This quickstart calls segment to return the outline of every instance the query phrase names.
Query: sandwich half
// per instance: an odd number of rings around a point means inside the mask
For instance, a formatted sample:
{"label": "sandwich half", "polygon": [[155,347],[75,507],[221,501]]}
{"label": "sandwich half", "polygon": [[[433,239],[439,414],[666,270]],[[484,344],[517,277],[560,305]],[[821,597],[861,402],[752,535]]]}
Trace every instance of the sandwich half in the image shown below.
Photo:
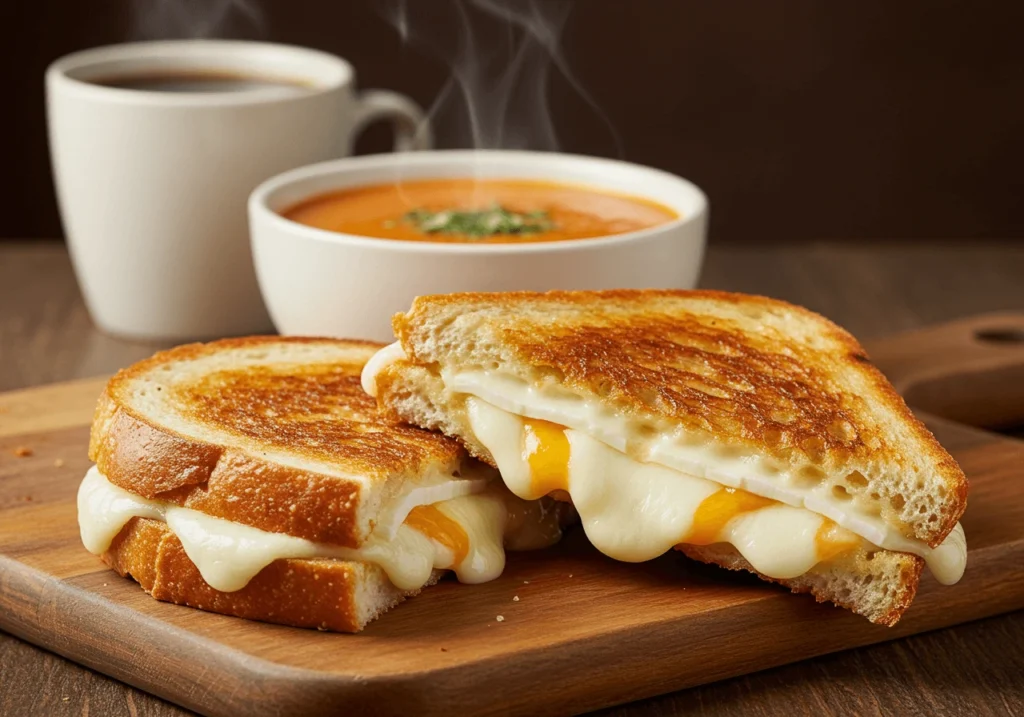
{"label": "sandwich half", "polygon": [[101,396],[92,427],[89,454],[96,465],[87,473],[78,493],[79,524],[84,545],[121,574],[133,577],[155,598],[220,613],[288,625],[353,632],[451,569],[462,582],[479,583],[499,576],[505,564],[504,548],[535,549],[557,542],[566,511],[552,500],[524,501],[511,495],[491,468],[469,457],[456,441],[383,418],[360,386],[360,370],[381,345],[341,340],[255,337],[182,346],[156,355],[116,374]]}
{"label": "sandwich half", "polygon": [[397,342],[374,357],[364,371],[363,384],[390,416],[458,438],[471,454],[496,467],[512,492],[524,499],[552,496],[573,502],[590,541],[607,556],[626,561],[647,561],[675,547],[696,560],[747,571],[849,609],[879,624],[894,625],[911,602],[926,563],[940,583],[955,583],[965,570],[966,542],[958,521],[966,506],[967,482],[958,465],[910,411],[852,336],[824,318],[805,309],[763,297],[708,291],[620,291],[446,295],[417,298],[410,311],[393,319]]}

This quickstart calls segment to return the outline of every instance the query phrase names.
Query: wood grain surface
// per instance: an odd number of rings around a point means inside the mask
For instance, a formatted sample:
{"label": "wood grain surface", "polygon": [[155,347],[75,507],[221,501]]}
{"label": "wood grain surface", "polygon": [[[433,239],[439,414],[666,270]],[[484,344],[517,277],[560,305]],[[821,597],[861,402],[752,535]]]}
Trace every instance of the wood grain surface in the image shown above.
{"label": "wood grain surface", "polygon": [[899,392],[916,408],[971,426],[1016,433],[1024,426],[1024,362],[1020,359],[1024,348],[1024,313],[1002,312],[952,322],[900,334],[875,347],[872,356],[885,370]]}
{"label": "wood grain surface", "polygon": [[[1020,613],[888,644],[814,660],[611,710],[608,714],[881,714],[1013,714],[1023,711],[1020,646],[1024,640]],[[980,311],[1024,306],[1020,279],[1024,274],[1024,252],[1002,245],[940,245],[926,254],[903,245],[863,248],[820,245],[806,249],[711,249],[704,283],[709,286],[757,291],[804,303],[832,316],[863,337]],[[11,388],[96,372],[90,365],[106,371],[150,353],[155,346],[124,344],[91,331],[72,283],[63,248],[17,246],[0,254],[0,382]],[[10,638],[1,638],[0,651],[0,713],[7,714],[183,714],[181,710]]]}

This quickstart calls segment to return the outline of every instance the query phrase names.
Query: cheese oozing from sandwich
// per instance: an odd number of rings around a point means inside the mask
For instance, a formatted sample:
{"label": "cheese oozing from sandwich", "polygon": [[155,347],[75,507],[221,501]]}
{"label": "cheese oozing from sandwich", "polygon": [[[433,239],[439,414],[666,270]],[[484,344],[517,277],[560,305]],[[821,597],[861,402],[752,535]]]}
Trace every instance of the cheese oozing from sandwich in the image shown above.
{"label": "cheese oozing from sandwich", "polygon": [[[491,453],[507,487],[524,500],[561,491],[570,496],[591,542],[608,556],[625,561],[646,561],[681,543],[693,544],[730,543],[757,571],[776,579],[795,578],[861,544],[922,556],[936,579],[943,584],[957,583],[966,567],[966,541],[959,523],[937,549],[906,537],[879,517],[833,499],[824,486],[804,487],[778,480],[757,456],[721,454],[701,442],[681,440],[676,435],[642,436],[628,418],[564,390],[541,388],[498,370],[441,372],[446,392],[466,395],[467,418],[477,440]],[[395,343],[379,352],[363,369],[363,387],[376,394],[376,374],[405,355]]]}
{"label": "cheese oozing from sandwich", "polygon": [[548,511],[542,502],[520,500],[499,485],[492,484],[474,493],[411,508],[402,523],[390,534],[376,530],[358,549],[315,542],[293,536],[265,531],[162,501],[146,499],[115,486],[93,466],[87,473],[78,491],[78,513],[81,536],[86,549],[95,554],[103,554],[131,519],[139,517],[165,521],[209,586],[224,593],[243,589],[262,569],[279,559],[303,559],[326,558],[379,564],[397,588],[411,591],[425,585],[434,569],[452,569],[463,583],[482,583],[499,577],[505,565],[504,547],[523,550],[545,547],[558,541],[561,534],[557,511]]}

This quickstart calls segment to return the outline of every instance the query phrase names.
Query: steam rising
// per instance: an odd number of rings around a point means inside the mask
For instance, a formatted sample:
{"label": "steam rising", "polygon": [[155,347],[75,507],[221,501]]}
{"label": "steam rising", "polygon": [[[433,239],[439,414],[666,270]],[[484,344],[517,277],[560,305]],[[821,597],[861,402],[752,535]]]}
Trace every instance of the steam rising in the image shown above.
{"label": "steam rising", "polygon": [[[451,74],[427,112],[436,133],[452,144],[480,149],[513,149],[558,150],[559,144],[548,99],[552,70],[557,71],[569,87],[583,99],[607,128],[616,156],[622,156],[621,142],[612,124],[573,74],[560,48],[561,36],[571,9],[570,0],[471,0],[429,1],[390,0],[378,3],[404,43],[424,50],[448,64]],[[264,18],[258,0],[132,0],[137,39],[222,37],[228,35],[264,35]]]}
{"label": "steam rising", "polygon": [[223,36],[228,33],[243,31],[263,33],[263,16],[256,0],[133,0],[134,35],[139,39],[188,38],[206,38]]}
{"label": "steam rising", "polygon": [[[454,134],[457,142],[478,149],[513,149],[558,150],[559,142],[551,116],[548,93],[552,67],[558,71],[570,86],[594,111],[608,129],[617,155],[622,156],[621,144],[613,126],[573,74],[560,49],[560,40],[571,6],[564,0],[457,0],[444,4],[455,16],[456,37],[446,36],[435,28],[425,32],[411,17],[409,0],[395,0],[387,7],[387,17],[405,43],[422,48],[446,62],[452,72],[427,114],[439,132]],[[439,10],[441,3],[432,2],[415,5]],[[504,41],[492,41],[502,35]]]}

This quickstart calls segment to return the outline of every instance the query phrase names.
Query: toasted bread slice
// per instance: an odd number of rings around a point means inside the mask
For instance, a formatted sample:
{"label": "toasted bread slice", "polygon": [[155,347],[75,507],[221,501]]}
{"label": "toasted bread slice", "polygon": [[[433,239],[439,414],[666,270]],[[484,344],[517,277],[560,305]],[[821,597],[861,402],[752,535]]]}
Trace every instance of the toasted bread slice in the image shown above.
{"label": "toasted bread slice", "polygon": [[[393,586],[382,569],[370,563],[329,560],[279,560],[266,567],[241,590],[227,594],[211,588],[185,553],[179,540],[163,522],[144,518],[135,518],[127,524],[102,557],[119,575],[132,577],[155,599],[227,615],[286,625],[344,632],[358,632],[367,624],[406,598],[421,591],[403,591]],[[425,588],[439,580],[441,572],[435,570]]]}
{"label": "toasted bread slice", "polygon": [[[592,435],[641,462],[664,460],[666,442],[687,466],[664,466],[714,481],[728,472],[756,471],[754,480],[741,483],[743,490],[830,516],[854,516],[862,538],[885,538],[885,544],[914,545],[921,555],[944,542],[966,507],[967,483],[958,465],[913,415],[853,337],[818,314],[769,298],[705,291],[608,291],[454,295],[417,298],[409,312],[395,316],[394,327],[401,347],[368,378],[382,408],[392,416],[459,438],[471,453],[495,466],[499,463],[473,430],[468,398],[473,395],[526,418],[549,420]],[[797,591],[807,591],[885,624],[894,624],[913,598],[923,560],[898,548],[880,550],[877,539],[794,578],[775,580]],[[678,548],[691,557],[735,569],[756,570],[730,546],[681,544]],[[576,424],[548,416],[538,396],[578,420]],[[466,382],[465,376],[500,377],[501,383]]]}
{"label": "toasted bread slice", "polygon": [[465,453],[457,443],[446,437],[383,418],[358,384],[361,367],[380,346],[372,343],[322,339],[252,337],[181,346],[158,354],[116,374],[101,396],[92,428],[89,455],[109,481],[131,493],[184,506],[212,516],[321,543],[358,548],[370,533],[381,510],[402,489],[458,472]]}

